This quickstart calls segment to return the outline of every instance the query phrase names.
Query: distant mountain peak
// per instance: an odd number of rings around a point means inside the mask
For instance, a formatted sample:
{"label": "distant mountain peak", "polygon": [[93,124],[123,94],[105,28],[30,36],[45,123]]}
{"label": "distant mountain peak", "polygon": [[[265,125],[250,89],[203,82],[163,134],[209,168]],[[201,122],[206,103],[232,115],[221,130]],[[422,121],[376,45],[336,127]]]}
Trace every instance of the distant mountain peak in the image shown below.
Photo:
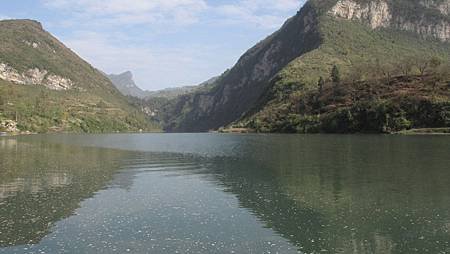
{"label": "distant mountain peak", "polygon": [[145,97],[145,91],[138,87],[135,82],[133,78],[133,73],[130,71],[126,71],[120,74],[112,74],[106,75],[121,93],[127,96],[132,96],[136,97],[141,98]]}
{"label": "distant mountain peak", "polygon": [[[125,78],[132,79],[133,79],[133,73],[130,71],[126,71],[122,73],[117,75],[117,76],[121,76]],[[112,74],[110,75],[115,75],[113,74]]]}

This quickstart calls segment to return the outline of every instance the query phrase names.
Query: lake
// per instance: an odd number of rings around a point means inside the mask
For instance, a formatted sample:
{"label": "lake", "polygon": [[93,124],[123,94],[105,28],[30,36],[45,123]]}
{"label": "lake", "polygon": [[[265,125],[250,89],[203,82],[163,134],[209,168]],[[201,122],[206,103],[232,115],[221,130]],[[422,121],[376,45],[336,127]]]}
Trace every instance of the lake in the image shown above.
{"label": "lake", "polygon": [[0,253],[351,253],[450,253],[450,136],[320,135],[235,135],[213,134],[110,134],[104,135],[42,135],[0,138]]}

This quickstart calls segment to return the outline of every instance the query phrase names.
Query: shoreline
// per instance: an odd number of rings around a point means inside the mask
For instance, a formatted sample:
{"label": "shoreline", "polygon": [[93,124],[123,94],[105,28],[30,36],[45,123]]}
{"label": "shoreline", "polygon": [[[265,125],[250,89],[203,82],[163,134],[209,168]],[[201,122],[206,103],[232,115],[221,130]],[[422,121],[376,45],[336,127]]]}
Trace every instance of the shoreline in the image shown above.
{"label": "shoreline", "polygon": [[[215,131],[203,132],[205,133],[228,134],[261,134],[265,135],[270,134],[292,134],[297,135],[301,134],[308,135],[328,134],[347,135],[393,135],[416,136],[445,136],[450,135],[450,128],[424,128],[405,130],[396,132],[388,133],[307,133],[309,134],[301,133],[259,133],[255,130],[240,128],[236,129],[224,129]],[[0,132],[0,137],[6,137],[25,136],[43,134],[163,134],[171,132],[157,131],[153,131],[145,132],[141,131],[129,132],[95,132],[91,133],[75,132],[55,132],[37,133],[26,131],[24,132]]]}

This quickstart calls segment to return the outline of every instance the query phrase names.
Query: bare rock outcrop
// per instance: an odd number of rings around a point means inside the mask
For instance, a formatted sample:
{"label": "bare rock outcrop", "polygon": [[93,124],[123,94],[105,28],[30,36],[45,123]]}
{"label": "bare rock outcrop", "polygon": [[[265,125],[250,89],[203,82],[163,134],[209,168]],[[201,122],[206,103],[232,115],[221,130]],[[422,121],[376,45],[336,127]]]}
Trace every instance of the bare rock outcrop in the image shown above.
{"label": "bare rock outcrop", "polygon": [[372,1],[366,4],[361,4],[355,1],[351,0],[341,0],[328,12],[337,17],[346,19],[351,20],[358,20],[367,22],[373,29],[381,27],[389,27],[391,23],[392,17],[388,3],[384,1]]}
{"label": "bare rock outcrop", "polygon": [[[427,16],[423,15],[418,18],[410,19],[400,15],[395,15],[389,0],[381,0],[367,1],[363,2],[354,0],[339,0],[335,6],[329,11],[329,14],[335,17],[351,20],[357,20],[369,25],[373,29],[390,27],[407,31],[415,32],[423,36],[430,36],[445,41],[450,41],[450,23],[448,18],[430,20]],[[421,0],[420,5],[425,8],[436,10],[443,15],[449,15],[450,11],[450,0],[439,1],[433,0]]]}
{"label": "bare rock outcrop", "polygon": [[70,79],[62,77],[57,75],[51,74],[46,70],[41,70],[37,68],[29,69],[23,73],[19,73],[16,69],[4,63],[0,63],[0,79],[6,80],[16,84],[25,85],[41,85],[46,87],[52,90],[68,90],[73,88],[74,84]]}

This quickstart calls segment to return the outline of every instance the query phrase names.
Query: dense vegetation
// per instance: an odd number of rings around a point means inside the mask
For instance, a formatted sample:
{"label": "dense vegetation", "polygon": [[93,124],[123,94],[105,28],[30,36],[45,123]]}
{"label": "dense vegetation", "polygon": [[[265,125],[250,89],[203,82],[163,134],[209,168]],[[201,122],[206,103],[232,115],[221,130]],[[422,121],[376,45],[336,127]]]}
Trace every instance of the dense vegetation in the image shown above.
{"label": "dense vegetation", "polygon": [[388,77],[359,81],[353,81],[349,80],[337,82],[330,81],[326,82],[318,82],[318,89],[304,92],[295,92],[278,99],[267,106],[264,110],[235,126],[251,128],[261,132],[315,133],[319,132],[336,133],[346,133],[365,132],[388,133],[396,132],[413,128],[441,128],[450,127],[450,72],[432,73],[427,72],[423,75],[395,75]]}
{"label": "dense vegetation", "polygon": [[5,63],[22,73],[35,68],[48,71],[48,73],[71,79],[76,87],[66,91],[52,91],[40,85],[22,85],[0,80],[0,123],[6,120],[16,120],[20,131],[42,132],[57,131],[88,132],[102,132],[150,130],[156,130],[158,126],[150,122],[144,114],[128,103],[126,99],[111,83],[103,74],[81,59],[73,52],[44,30],[38,22],[26,20],[13,20],[11,21],[0,21],[0,63]]}
{"label": "dense vegetation", "polygon": [[148,118],[143,115],[140,111],[129,106],[130,110],[126,111],[109,102],[89,93],[84,93],[76,91],[52,91],[43,87],[35,86],[26,86],[14,84],[0,80],[0,122],[7,120],[12,120],[17,122],[19,130],[23,131],[40,132],[55,132],[59,131],[70,132],[113,132],[118,131],[123,132],[127,131],[150,130],[154,130],[159,127],[148,122]]}

